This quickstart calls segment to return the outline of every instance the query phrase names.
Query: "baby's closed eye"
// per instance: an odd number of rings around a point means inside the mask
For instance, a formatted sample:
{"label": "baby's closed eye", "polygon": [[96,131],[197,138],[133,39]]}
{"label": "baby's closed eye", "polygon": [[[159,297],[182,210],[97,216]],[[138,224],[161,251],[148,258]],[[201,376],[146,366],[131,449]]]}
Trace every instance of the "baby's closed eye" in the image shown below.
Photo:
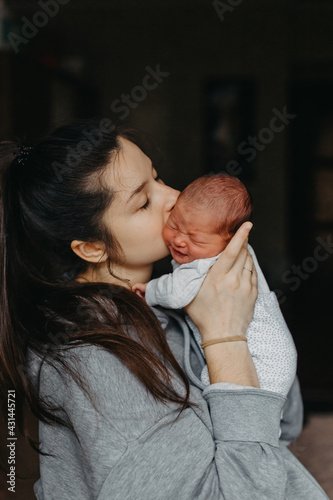
{"label": "baby's closed eye", "polygon": [[191,241],[196,244],[203,245],[207,244],[207,242],[203,241],[199,241],[192,238],[191,237]]}

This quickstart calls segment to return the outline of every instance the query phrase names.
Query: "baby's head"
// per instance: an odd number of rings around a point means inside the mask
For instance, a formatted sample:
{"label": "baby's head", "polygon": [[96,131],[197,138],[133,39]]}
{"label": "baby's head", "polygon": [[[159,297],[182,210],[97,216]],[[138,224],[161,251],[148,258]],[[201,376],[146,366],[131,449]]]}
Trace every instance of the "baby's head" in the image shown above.
{"label": "baby's head", "polygon": [[197,259],[216,256],[223,250],[242,223],[250,219],[253,207],[251,197],[244,185],[238,178],[223,174],[208,174],[192,182],[180,195],[173,209],[163,230],[163,236],[174,260],[181,264],[193,261]]}

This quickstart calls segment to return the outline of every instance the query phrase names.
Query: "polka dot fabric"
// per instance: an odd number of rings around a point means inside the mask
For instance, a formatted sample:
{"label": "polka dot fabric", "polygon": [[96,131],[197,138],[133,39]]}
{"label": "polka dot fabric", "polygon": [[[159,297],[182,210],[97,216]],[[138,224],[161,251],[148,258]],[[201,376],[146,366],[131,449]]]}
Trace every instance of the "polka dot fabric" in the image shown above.
{"label": "polka dot fabric", "polygon": [[[281,313],[277,299],[273,291],[262,295],[259,294],[256,303],[253,318],[247,330],[248,347],[253,359],[261,388],[279,393],[286,396],[294,380],[296,374],[297,356],[295,346],[291,335]],[[200,332],[187,315],[187,321],[193,332],[195,338],[200,347],[201,339]],[[207,366],[202,369],[201,379],[206,386],[210,384]]]}

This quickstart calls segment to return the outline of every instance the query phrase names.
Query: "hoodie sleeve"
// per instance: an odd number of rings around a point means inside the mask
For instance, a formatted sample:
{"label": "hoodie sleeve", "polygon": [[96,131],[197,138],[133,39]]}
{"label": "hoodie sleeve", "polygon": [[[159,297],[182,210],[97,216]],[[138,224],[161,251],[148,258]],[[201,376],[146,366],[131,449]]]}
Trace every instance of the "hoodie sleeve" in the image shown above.
{"label": "hoodie sleeve", "polygon": [[[196,405],[185,409],[181,414],[175,404],[156,401],[129,370],[109,352],[95,347],[74,348],[79,362],[78,369],[84,374],[93,397],[89,398],[85,390],[65,374],[44,363],[41,379],[41,392],[52,404],[64,406],[67,416],[72,423],[74,432],[59,426],[40,425],[40,438],[47,455],[41,456],[40,477],[35,489],[38,500],[60,499],[65,500],[94,498],[98,500],[163,500],[179,498],[183,500],[233,500],[237,499],[248,500],[258,499],[273,500],[319,500],[327,498],[313,478],[279,446],[278,434],[281,410],[286,399],[280,395],[258,389],[252,390],[228,391],[210,386],[203,392],[192,386],[190,399]],[[180,382],[174,379],[176,389],[181,392]]]}

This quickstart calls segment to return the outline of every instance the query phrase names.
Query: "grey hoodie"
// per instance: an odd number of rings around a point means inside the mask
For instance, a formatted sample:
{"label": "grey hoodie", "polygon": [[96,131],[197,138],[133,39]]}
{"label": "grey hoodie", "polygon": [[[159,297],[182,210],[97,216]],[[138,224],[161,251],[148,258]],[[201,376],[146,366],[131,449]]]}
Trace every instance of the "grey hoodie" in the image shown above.
{"label": "grey hoodie", "polygon": [[[191,388],[190,400],[199,406],[187,408],[175,421],[178,414],[177,405],[157,402],[131,372],[113,355],[106,350],[89,345],[75,348],[66,354],[69,362],[75,357],[94,397],[93,403],[85,393],[60,367],[54,368],[46,361],[32,356],[30,366],[41,395],[53,403],[63,406],[73,424],[77,437],[66,428],[40,423],[39,434],[43,451],[51,456],[40,456],[40,478],[35,485],[37,500],[190,500],[194,499],[257,500],[322,500],[328,498],[319,485],[287,448],[286,444],[299,435],[302,425],[302,405],[297,378],[286,398],[276,393],[256,388],[243,388],[233,389],[223,383],[210,385],[203,390],[200,374],[204,360],[181,314],[157,308],[153,308],[164,329],[171,349],[190,380]],[[184,393],[184,387],[175,376],[174,386],[180,393]],[[280,416],[283,408],[282,434],[279,441]]]}

